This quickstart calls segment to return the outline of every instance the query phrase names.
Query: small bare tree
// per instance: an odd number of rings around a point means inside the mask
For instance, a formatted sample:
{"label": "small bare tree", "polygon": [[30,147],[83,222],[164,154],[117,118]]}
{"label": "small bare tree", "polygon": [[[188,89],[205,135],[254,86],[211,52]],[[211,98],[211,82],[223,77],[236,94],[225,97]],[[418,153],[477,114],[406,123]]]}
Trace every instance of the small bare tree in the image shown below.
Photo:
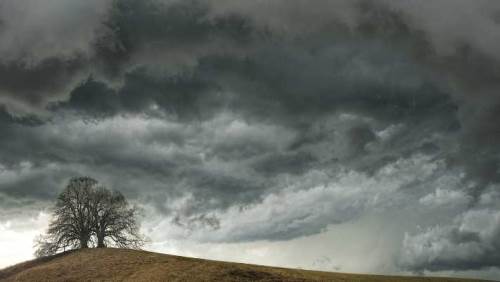
{"label": "small bare tree", "polygon": [[36,250],[35,255],[38,257],[51,255],[61,251],[80,248],[88,248],[89,246],[106,247],[106,244],[124,248],[140,248],[144,241],[139,232],[139,226],[137,220],[138,208],[130,205],[122,194],[117,191],[111,191],[104,187],[98,185],[97,181],[89,177],[79,177],[71,179],[66,187],[58,197],[53,212],[53,216],[46,234],[38,237],[36,241]]}

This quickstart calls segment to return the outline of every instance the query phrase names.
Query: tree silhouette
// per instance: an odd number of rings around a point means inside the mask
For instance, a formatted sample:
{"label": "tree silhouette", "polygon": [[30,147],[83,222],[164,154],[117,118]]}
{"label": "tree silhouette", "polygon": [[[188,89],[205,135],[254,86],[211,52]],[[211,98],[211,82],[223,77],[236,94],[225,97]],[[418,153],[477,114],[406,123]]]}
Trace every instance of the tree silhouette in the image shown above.
{"label": "tree silhouette", "polygon": [[126,248],[137,248],[142,245],[143,240],[139,233],[136,219],[138,211],[136,207],[130,206],[124,196],[120,193],[116,191],[111,191],[100,186],[95,194],[97,198],[93,207],[93,215],[95,222],[93,226],[93,230],[97,239],[97,247],[101,248],[106,246],[106,244],[110,243],[119,247]]}
{"label": "tree silhouette", "polygon": [[139,232],[139,226],[137,220],[138,208],[130,205],[122,194],[117,191],[111,191],[103,186],[99,186],[97,181],[89,177],[77,177],[70,179],[68,184],[58,197],[53,210],[53,216],[46,234],[38,237],[36,241],[36,250],[35,255],[38,257],[51,255],[61,251],[80,248],[84,249],[90,246],[103,247],[108,245],[126,248],[139,248],[145,242]]}

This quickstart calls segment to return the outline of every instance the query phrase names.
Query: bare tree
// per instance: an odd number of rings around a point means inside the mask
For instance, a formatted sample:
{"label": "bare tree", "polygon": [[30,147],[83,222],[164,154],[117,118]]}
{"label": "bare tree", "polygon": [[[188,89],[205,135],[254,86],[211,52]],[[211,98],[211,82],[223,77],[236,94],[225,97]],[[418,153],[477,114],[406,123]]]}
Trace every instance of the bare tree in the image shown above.
{"label": "bare tree", "polygon": [[95,193],[96,199],[93,212],[95,222],[93,231],[97,238],[97,247],[102,248],[109,244],[115,246],[125,248],[138,248],[143,244],[144,240],[139,232],[139,227],[137,221],[139,210],[136,206],[131,206],[123,195],[117,191],[111,191],[105,188],[101,187]]}
{"label": "bare tree", "polygon": [[53,210],[53,216],[46,234],[39,237],[35,242],[36,250],[35,255],[39,257],[53,254],[70,249],[87,248],[91,246],[106,247],[106,244],[126,248],[139,248],[145,242],[139,232],[139,226],[137,222],[138,208],[130,205],[122,194],[116,191],[111,191],[104,187],[98,185],[97,181],[89,177],[80,177],[71,179],[66,187],[58,197]]}
{"label": "bare tree", "polygon": [[92,199],[91,195],[98,181],[88,177],[71,178],[66,188],[60,194],[57,199],[53,212],[53,218],[50,224],[46,235],[39,238],[37,245],[37,255],[49,255],[62,250],[80,248],[88,248],[88,244],[91,237],[93,224],[91,211]]}

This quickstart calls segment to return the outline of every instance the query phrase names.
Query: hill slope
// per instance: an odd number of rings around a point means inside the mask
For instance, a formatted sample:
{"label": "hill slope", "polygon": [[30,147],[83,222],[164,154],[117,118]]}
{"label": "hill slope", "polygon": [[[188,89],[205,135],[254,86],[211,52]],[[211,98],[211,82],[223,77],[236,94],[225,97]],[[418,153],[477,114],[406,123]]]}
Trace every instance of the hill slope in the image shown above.
{"label": "hill slope", "polygon": [[104,280],[109,281],[361,281],[462,281],[475,281],[445,278],[396,277],[333,273],[269,267],[207,260],[167,255],[163,254],[141,251],[118,249],[90,249],[70,252],[46,258],[30,261],[12,266],[0,271],[0,281],[100,281]]}

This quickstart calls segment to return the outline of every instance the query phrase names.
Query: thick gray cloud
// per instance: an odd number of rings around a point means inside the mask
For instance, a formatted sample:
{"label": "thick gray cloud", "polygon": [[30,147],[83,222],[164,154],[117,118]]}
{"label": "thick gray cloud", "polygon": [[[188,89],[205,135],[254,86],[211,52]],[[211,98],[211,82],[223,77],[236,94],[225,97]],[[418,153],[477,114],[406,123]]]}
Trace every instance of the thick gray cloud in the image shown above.
{"label": "thick gray cloud", "polygon": [[0,102],[8,106],[11,111],[26,113],[43,109],[48,101],[64,98],[80,77],[79,74],[88,67],[88,61],[94,52],[92,46],[96,36],[96,30],[100,25],[110,1],[88,1],[81,3],[66,0],[18,1],[7,0],[0,3],[0,16],[1,20],[0,37],[0,71],[2,79],[0,83]]}
{"label": "thick gray cloud", "polygon": [[0,91],[2,94],[2,102],[15,111],[21,111],[23,115],[29,110],[37,109],[44,105],[47,101],[55,96],[57,97],[60,92],[66,90],[68,85],[74,78],[83,65],[82,59],[76,58],[68,60],[62,58],[52,57],[44,60],[33,66],[31,66],[21,61],[16,61],[8,63],[0,64],[0,74],[1,78],[0,85]]}
{"label": "thick gray cloud", "polygon": [[397,230],[402,257],[399,267],[413,271],[462,270],[496,267],[498,248],[497,229],[482,233],[482,226],[464,227],[474,217],[485,222],[493,220],[499,211],[494,201],[485,201],[500,181],[499,116],[500,94],[498,1],[489,1],[353,1],[202,1],[132,0],[100,1],[41,0],[0,2],[0,200],[2,213],[11,216],[19,205],[31,211],[46,207],[71,175],[91,175],[146,207],[148,229],[157,240],[182,239],[214,243],[292,240],[321,233],[334,225],[355,221],[372,212],[416,211],[413,220],[424,229]]}
{"label": "thick gray cloud", "polygon": [[[404,267],[416,271],[430,270],[431,271],[453,269],[479,269],[487,267],[499,267],[499,257],[500,245],[497,239],[500,231],[500,217],[497,204],[494,206],[480,207],[466,211],[456,217],[450,225],[440,225],[434,226],[415,234],[406,234],[403,243],[403,248],[400,257],[400,264]],[[498,197],[497,186],[483,195],[481,200],[490,204],[494,201],[498,203]]]}
{"label": "thick gray cloud", "polygon": [[93,53],[91,47],[96,35],[95,30],[99,28],[111,1],[94,0],[82,2],[67,0],[35,0],[17,1],[8,0],[0,2],[0,16],[2,23],[0,49],[0,55],[2,63],[16,61],[22,61],[31,65],[36,65],[43,60],[51,58],[70,58],[79,54],[89,56]]}

